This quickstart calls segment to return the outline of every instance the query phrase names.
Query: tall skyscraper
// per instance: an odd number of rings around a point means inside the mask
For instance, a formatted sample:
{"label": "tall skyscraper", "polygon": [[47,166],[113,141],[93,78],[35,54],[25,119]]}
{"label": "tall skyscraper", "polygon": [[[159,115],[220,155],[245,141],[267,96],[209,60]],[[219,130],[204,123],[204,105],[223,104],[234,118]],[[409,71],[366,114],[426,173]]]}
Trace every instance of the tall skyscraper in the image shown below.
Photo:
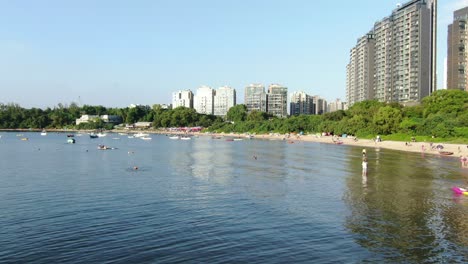
{"label": "tall skyscraper", "polygon": [[221,116],[226,116],[230,108],[236,105],[236,90],[232,88],[227,86],[224,86],[217,89],[215,94],[214,101],[214,115]]}
{"label": "tall skyscraper", "polygon": [[[364,37],[359,39],[357,45],[351,51],[350,62],[347,67],[347,99],[350,106],[355,103],[363,100],[374,99],[384,102],[393,102],[408,103],[419,102],[423,98],[436,90],[436,50],[437,0],[413,0],[403,4],[399,4],[389,17],[375,23],[371,31]],[[368,44],[372,43],[373,47]]]}
{"label": "tall skyscraper", "polygon": [[374,94],[373,83],[374,85],[374,59],[375,39],[373,33],[370,33],[365,36],[360,38],[356,47],[351,49],[350,62],[347,67],[347,82],[348,86],[347,93],[348,102],[353,103],[373,98]]}
{"label": "tall skyscraper", "polygon": [[204,114],[213,115],[214,113],[214,99],[215,91],[211,88],[207,86],[202,86],[197,89],[196,95],[194,97],[194,107],[197,112],[197,113]]}
{"label": "tall skyscraper", "polygon": [[282,86],[277,84],[271,84],[269,87],[267,97],[267,112],[275,116],[280,117],[287,117],[288,113],[287,112],[287,87]]}
{"label": "tall skyscraper", "polygon": [[249,84],[245,89],[245,98],[244,102],[248,111],[250,112],[254,110],[258,111],[267,112],[267,96],[265,92],[265,87],[261,84]]}
{"label": "tall skyscraper", "polygon": [[174,92],[173,95],[172,102],[173,108],[178,108],[176,107],[183,106],[189,108],[193,108],[193,95],[192,91],[188,90],[184,90],[182,91]]}
{"label": "tall skyscraper", "polygon": [[302,91],[300,92],[296,92],[292,93],[290,101],[290,114],[293,115],[301,115],[303,114],[308,115],[312,114],[313,108],[313,100],[311,96]]}
{"label": "tall skyscraper", "polygon": [[447,89],[458,89],[468,91],[468,27],[467,23],[468,19],[468,7],[454,11],[453,23],[448,26],[448,42],[447,49],[448,47],[447,62]]}

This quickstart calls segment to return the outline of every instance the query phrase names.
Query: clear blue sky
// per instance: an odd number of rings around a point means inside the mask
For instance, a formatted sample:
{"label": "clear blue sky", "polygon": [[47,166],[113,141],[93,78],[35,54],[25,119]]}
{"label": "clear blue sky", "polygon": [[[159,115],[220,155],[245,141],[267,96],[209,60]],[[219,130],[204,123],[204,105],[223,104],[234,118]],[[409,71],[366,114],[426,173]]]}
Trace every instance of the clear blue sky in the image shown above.
{"label": "clear blue sky", "polygon": [[[349,51],[356,43],[357,38],[368,32],[376,21],[391,14],[397,3],[407,1],[381,0],[332,1],[328,0],[240,0],[236,1],[210,0],[86,0],[74,1],[52,0],[0,0],[0,103],[14,102],[24,107],[53,107],[59,103],[68,104],[72,102],[111,107],[124,107],[130,104],[141,104],[170,103],[172,92],[184,89],[190,89],[195,92],[198,86],[206,85],[216,88],[223,85],[229,85],[237,90],[239,103],[243,103],[244,87],[251,83],[278,83],[287,86],[290,92],[302,91],[331,100],[338,98],[345,99],[346,66],[349,60]],[[446,54],[446,31],[454,10],[468,5],[468,0],[439,0],[438,69],[439,87],[443,84],[443,61]]]}

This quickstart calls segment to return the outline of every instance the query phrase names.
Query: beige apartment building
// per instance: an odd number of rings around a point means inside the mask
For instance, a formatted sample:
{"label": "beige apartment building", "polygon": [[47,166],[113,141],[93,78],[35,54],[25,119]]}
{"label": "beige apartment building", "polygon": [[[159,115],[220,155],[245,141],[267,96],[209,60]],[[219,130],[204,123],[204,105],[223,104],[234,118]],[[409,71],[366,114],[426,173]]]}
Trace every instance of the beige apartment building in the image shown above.
{"label": "beige apartment building", "polygon": [[350,61],[347,67],[347,100],[350,106],[357,102],[370,99],[374,99],[384,102],[416,103],[436,90],[436,52],[437,0],[414,0],[398,5],[389,16],[375,23],[369,33],[359,39],[356,46],[351,49]]}
{"label": "beige apartment building", "polygon": [[374,89],[373,90],[374,67],[374,57],[375,43],[374,34],[370,33],[365,36],[360,38],[356,46],[351,49],[350,62],[347,67],[347,100],[351,105],[357,102],[363,101],[373,97]]}
{"label": "beige apartment building", "polygon": [[448,26],[448,41],[447,46],[448,50],[447,57],[447,89],[458,89],[468,91],[468,55],[467,51],[468,47],[468,30],[467,26],[468,14],[468,7],[457,10],[454,13],[453,23]]}

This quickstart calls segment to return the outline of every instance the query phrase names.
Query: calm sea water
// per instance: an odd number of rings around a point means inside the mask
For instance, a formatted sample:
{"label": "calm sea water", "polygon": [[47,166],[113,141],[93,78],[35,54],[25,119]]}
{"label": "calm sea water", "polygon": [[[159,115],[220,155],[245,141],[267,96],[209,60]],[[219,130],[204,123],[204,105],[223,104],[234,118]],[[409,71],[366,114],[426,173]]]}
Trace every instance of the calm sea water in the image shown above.
{"label": "calm sea water", "polygon": [[[76,144],[67,144],[66,134],[23,133],[29,140],[23,141],[13,133],[0,133],[0,263],[292,263],[367,263],[384,262],[424,263],[460,263],[468,261],[468,196],[454,196],[449,187],[468,183],[468,169],[461,168],[456,158],[433,156],[387,150],[368,149],[369,171],[365,178],[361,171],[361,149],[342,145],[260,140],[227,141],[201,137],[188,141],[172,140],[165,136],[152,135],[153,140],[130,139],[126,136],[111,134],[103,138],[91,139],[86,135],[76,138]],[[97,150],[98,143],[117,148],[113,150]]]}

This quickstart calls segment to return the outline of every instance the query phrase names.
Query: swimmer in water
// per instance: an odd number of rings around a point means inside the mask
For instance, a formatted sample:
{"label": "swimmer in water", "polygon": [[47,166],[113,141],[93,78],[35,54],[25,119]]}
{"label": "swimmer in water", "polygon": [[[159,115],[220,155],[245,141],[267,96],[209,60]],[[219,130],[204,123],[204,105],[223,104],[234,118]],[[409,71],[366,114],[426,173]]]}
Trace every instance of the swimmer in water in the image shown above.
{"label": "swimmer in water", "polygon": [[134,170],[138,170],[138,167],[136,166],[133,167]]}

